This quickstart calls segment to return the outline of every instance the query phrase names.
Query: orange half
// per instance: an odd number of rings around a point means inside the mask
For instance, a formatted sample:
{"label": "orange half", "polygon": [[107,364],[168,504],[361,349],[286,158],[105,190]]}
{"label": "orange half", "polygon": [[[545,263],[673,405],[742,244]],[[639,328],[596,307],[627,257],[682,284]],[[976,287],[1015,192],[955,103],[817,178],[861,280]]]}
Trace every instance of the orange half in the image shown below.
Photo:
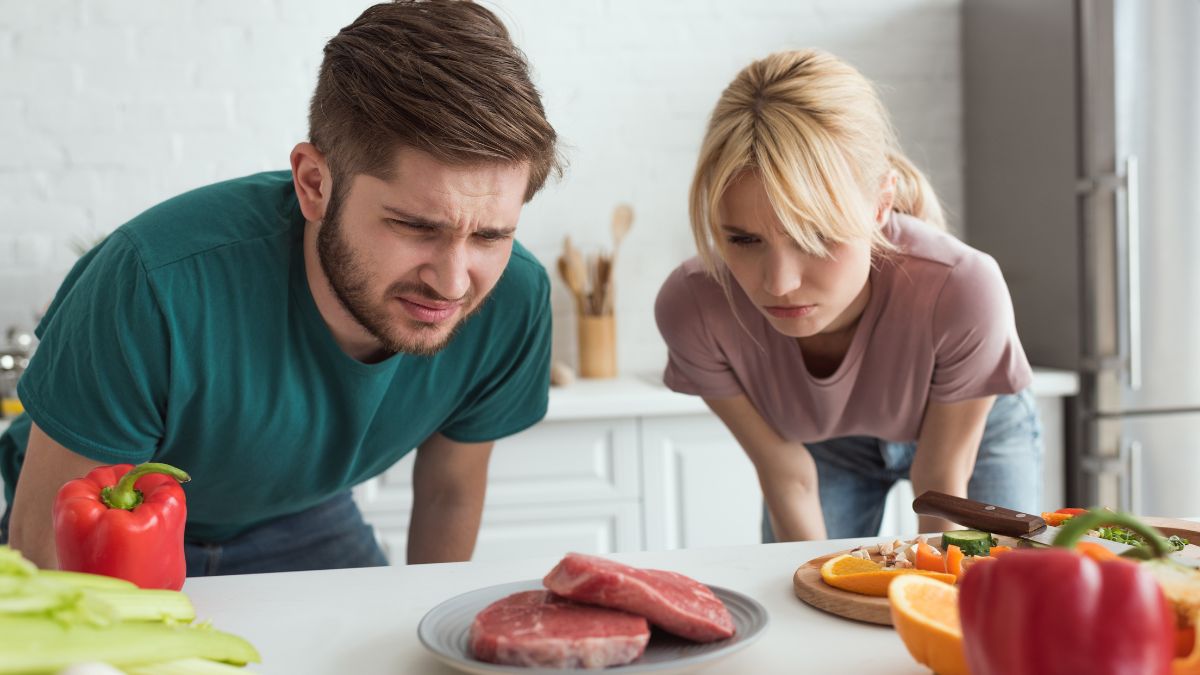
{"label": "orange half", "polygon": [[889,600],[893,625],[909,652],[917,662],[928,667],[940,675],[969,675],[964,650],[958,608],[958,590],[952,585],[919,575],[906,575],[897,578],[889,585],[887,596]]}

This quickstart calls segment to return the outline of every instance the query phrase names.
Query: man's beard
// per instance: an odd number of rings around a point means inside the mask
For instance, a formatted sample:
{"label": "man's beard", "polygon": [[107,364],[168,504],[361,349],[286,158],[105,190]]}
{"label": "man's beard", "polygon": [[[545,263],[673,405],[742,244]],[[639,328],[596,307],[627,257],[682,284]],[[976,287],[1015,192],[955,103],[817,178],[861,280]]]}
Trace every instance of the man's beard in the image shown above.
{"label": "man's beard", "polygon": [[[461,299],[446,299],[424,283],[416,282],[397,282],[391,285],[380,299],[371,297],[371,273],[345,239],[340,220],[341,200],[336,188],[327,207],[327,215],[318,234],[317,251],[323,272],[340,303],[362,328],[378,341],[389,354],[402,353],[429,357],[442,350],[451,340],[465,321],[483,306],[483,301],[474,306],[474,294],[470,291]],[[442,329],[438,324],[424,323],[411,319],[405,323],[415,328],[407,329],[381,304],[400,296],[424,298],[434,302],[454,301],[469,309],[439,341],[431,343],[405,333],[435,335]]]}

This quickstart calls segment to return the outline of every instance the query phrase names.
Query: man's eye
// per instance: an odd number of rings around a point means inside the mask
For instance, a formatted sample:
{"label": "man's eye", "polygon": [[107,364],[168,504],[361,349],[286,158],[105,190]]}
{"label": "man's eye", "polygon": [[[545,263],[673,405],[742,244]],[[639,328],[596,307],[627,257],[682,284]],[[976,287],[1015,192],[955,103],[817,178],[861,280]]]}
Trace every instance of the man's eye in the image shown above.
{"label": "man's eye", "polygon": [[500,232],[477,232],[476,236],[486,242],[498,242],[510,238],[508,234]]}
{"label": "man's eye", "polygon": [[400,228],[412,231],[427,232],[432,231],[434,228],[428,225],[395,219],[387,219],[387,222],[394,227]]}

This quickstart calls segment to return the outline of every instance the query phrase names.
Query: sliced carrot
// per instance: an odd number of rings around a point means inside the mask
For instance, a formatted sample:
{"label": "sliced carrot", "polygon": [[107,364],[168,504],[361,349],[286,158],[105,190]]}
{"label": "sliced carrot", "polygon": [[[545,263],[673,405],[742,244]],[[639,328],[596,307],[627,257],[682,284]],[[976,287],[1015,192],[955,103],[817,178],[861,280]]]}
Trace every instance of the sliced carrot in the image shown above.
{"label": "sliced carrot", "polygon": [[920,539],[917,544],[917,549],[915,565],[917,569],[922,570],[945,573],[947,571],[944,557],[932,546]]}
{"label": "sliced carrot", "polygon": [[990,557],[997,557],[1004,554],[1013,551],[1012,547],[1008,546],[992,546],[990,549]]}
{"label": "sliced carrot", "polygon": [[956,579],[961,580],[963,573],[963,568],[962,564],[964,555],[959,547],[955,545],[951,545],[947,547],[945,556],[946,560],[946,572],[955,576]]}
{"label": "sliced carrot", "polygon": [[1065,522],[1074,517],[1072,514],[1059,513],[1055,512],[1043,512],[1041,516],[1048,526],[1060,526]]}
{"label": "sliced carrot", "polygon": [[1109,549],[1097,543],[1084,541],[1076,543],[1075,550],[1092,559],[1101,562],[1108,560],[1119,559],[1118,555]]}

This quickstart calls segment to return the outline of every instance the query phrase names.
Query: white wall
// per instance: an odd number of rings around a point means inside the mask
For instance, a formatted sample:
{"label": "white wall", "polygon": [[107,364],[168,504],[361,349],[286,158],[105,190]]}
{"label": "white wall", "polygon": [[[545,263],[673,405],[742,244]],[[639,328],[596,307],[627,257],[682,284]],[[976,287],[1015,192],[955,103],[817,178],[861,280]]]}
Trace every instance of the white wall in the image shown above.
{"label": "white wall", "polygon": [[[327,0],[0,0],[0,329],[14,322],[30,325],[73,261],[72,241],[95,239],[159,200],[207,182],[267,169],[285,168],[290,147],[306,135],[306,108],[324,42],[370,3]],[[570,172],[527,207],[517,236],[552,269],[565,233],[587,247],[605,244],[613,205],[628,200],[638,215],[617,267],[620,364],[623,370],[659,370],[666,356],[651,315],[656,288],[674,266],[694,252],[686,222],[686,190],[706,116],[725,84],[750,60],[775,50],[820,45],[847,59],[880,84],[902,140],[913,159],[927,169],[956,223],[961,210],[963,153],[960,125],[959,0],[753,0],[735,3],[712,0],[499,0],[487,3],[501,14],[531,61],[551,119],[566,145]],[[557,355],[573,363],[575,334],[569,297],[559,283],[554,292]]]}

